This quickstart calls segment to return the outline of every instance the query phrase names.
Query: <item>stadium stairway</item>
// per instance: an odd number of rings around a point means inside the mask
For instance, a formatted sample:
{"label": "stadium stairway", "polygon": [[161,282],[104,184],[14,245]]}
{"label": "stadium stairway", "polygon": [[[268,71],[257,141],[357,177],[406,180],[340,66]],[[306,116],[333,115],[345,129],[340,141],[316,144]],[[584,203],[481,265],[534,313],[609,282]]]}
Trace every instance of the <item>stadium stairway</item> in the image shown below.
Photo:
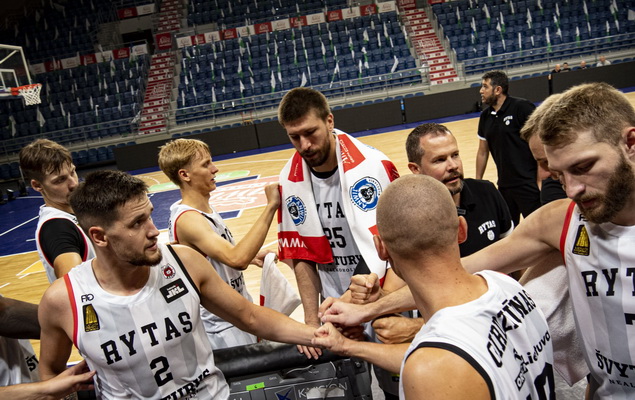
{"label": "stadium stairway", "polygon": [[[144,98],[144,102],[139,127],[139,133],[143,134],[156,133],[163,133],[167,132],[167,119],[169,114],[172,88],[175,68],[175,56],[173,52],[169,51],[152,55],[147,87]],[[155,30],[157,33],[178,31],[181,28],[180,21],[182,10],[178,0],[164,0],[161,4],[161,10],[158,18],[155,23]]]}
{"label": "stadium stairway", "polygon": [[458,75],[439,39],[426,13],[423,9],[405,11],[404,16],[405,16],[404,23],[407,29],[410,33],[411,40],[416,53],[416,57],[419,59],[421,67],[428,71],[431,84],[433,85],[453,82],[458,80]]}
{"label": "stadium stairway", "polygon": [[139,132],[143,134],[154,133],[165,133],[167,130],[167,124],[166,120],[169,114],[171,93],[174,73],[174,54],[170,52],[154,54],[152,57],[141,117],[140,121]]}

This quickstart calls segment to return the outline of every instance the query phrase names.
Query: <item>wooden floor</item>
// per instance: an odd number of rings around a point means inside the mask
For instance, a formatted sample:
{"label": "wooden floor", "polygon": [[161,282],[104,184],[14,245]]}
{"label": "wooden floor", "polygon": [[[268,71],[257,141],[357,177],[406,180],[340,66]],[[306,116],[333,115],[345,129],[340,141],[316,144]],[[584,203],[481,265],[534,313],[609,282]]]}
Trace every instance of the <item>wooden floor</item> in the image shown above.
{"label": "wooden floor", "polygon": [[[0,257],[0,293],[7,297],[38,303],[48,284],[36,252]],[[284,164],[293,153],[290,149],[226,160],[216,163],[221,172],[229,172],[235,170],[249,170],[252,175],[258,174],[262,177],[277,176]],[[478,117],[445,123],[457,138],[463,163],[465,177],[473,177],[475,169],[475,157],[478,146],[477,129]],[[361,141],[382,151],[393,161],[402,175],[409,174],[405,152],[405,140],[411,128],[373,135],[360,137]],[[260,214],[263,208],[244,210],[239,218],[228,220],[227,224],[231,230],[235,239],[240,240]],[[259,294],[260,278],[260,269],[251,265],[245,272],[249,291],[256,300]],[[160,172],[141,174],[141,178],[147,181],[149,185],[168,182],[167,178]],[[267,249],[276,250],[276,227],[274,223],[269,231],[265,243]],[[484,178],[496,182],[496,173],[494,163],[491,158]],[[284,263],[278,263],[279,268],[295,286],[295,280],[292,272]],[[302,312],[300,306],[291,316],[302,321]],[[635,92],[627,94],[632,104],[635,104]],[[39,354],[39,341],[33,341],[37,354]],[[74,351],[71,360],[79,360],[79,355]]]}

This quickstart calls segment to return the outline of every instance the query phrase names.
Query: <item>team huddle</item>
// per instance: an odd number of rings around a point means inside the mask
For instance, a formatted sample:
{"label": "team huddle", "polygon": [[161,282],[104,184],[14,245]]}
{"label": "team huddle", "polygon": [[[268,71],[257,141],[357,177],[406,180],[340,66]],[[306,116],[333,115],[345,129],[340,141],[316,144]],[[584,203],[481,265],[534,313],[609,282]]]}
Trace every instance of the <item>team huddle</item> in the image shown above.
{"label": "team huddle", "polygon": [[[21,338],[40,338],[39,378],[46,382],[8,386],[38,380],[27,367],[0,373],[0,394],[16,398],[57,398],[81,389],[94,388],[98,398],[228,399],[229,387],[214,361],[213,350],[255,343],[257,337],[294,344],[309,358],[319,360],[323,349],[370,362],[386,399],[459,398],[482,399],[552,399],[556,398],[627,399],[635,397],[635,177],[635,109],[621,92],[603,83],[584,84],[547,98],[537,109],[525,100],[509,97],[506,74],[496,71],[484,75],[481,96],[486,107],[480,118],[476,179],[465,179],[456,139],[444,125],[429,122],[412,130],[405,144],[410,174],[400,177],[396,167],[382,152],[337,129],[326,98],[314,89],[296,88],[284,95],[277,116],[296,151],[280,173],[279,183],[266,186],[267,205],[244,237],[236,240],[210,201],[217,172],[208,145],[196,139],[176,139],[160,147],[158,166],[180,190],[182,198],[170,207],[169,244],[159,243],[146,183],[122,171],[92,171],[80,184],[68,150],[52,141],[39,139],[20,151],[20,164],[32,187],[44,197],[36,233],[37,248],[51,284],[37,307],[1,298],[0,322],[12,306],[32,333],[14,332],[3,322],[0,335]],[[268,252],[260,250],[277,212],[279,256],[295,273],[305,317],[303,324],[271,309],[253,304],[241,272],[251,264],[262,266]],[[490,153],[495,161],[499,178],[498,187],[481,179]],[[66,364],[74,345],[86,361],[68,370]],[[25,349],[11,357],[23,360],[34,356]]]}

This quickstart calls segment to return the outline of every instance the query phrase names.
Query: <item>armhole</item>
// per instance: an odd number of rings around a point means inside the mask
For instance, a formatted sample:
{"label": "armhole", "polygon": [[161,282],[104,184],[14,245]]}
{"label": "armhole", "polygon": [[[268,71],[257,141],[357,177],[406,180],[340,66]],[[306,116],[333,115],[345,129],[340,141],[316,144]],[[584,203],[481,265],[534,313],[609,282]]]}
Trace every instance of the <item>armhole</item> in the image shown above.
{"label": "armhole", "polygon": [[87,260],[90,252],[89,248],[90,244],[90,240],[81,228],[81,227],[77,226],[80,236],[83,240],[84,244],[83,249],[84,254],[81,256],[83,262]]}
{"label": "armhole", "polygon": [[201,294],[198,287],[194,282],[189,274],[189,273],[182,263],[182,262],[176,253],[171,245],[166,245],[172,255],[176,261],[178,263],[179,267],[199,297],[199,299],[201,298]]}
{"label": "armhole", "polygon": [[422,342],[406,357],[406,359],[416,351],[421,348],[436,348],[445,350],[453,353],[464,359],[466,361],[479,373],[486,383],[490,394],[490,399],[495,400],[496,398],[493,384],[488,374],[478,362],[469,354],[462,349],[454,345],[441,342]]}
{"label": "armhole", "polygon": [[565,252],[565,247],[567,235],[573,212],[576,203],[572,201],[568,207],[563,226],[560,239],[560,251],[563,261],[566,267]]}
{"label": "armhole", "polygon": [[73,342],[78,349],[78,338],[78,319],[77,310],[74,293],[71,280],[68,274],[65,274],[63,277],[66,287],[70,302],[71,306],[71,309],[73,317]]}
{"label": "armhole", "polygon": [[174,238],[176,243],[180,243],[178,239],[177,228],[177,223],[180,217],[184,215],[185,213],[190,212],[196,212],[198,213],[208,220],[217,228],[217,224],[209,217],[203,213],[199,211],[194,209],[189,209],[191,210],[186,210],[179,214],[175,220],[174,223],[174,230],[173,228]]}

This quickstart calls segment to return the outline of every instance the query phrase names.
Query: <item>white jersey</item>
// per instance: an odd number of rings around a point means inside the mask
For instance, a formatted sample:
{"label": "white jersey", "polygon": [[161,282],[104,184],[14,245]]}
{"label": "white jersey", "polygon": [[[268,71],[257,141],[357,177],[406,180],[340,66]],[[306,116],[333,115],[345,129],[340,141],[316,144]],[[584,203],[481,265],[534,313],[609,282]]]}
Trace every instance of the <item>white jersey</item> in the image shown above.
{"label": "white jersey", "polygon": [[41,246],[40,231],[44,223],[50,220],[59,218],[69,220],[76,226],[84,241],[82,247],[85,249],[82,261],[86,261],[95,257],[94,249],[90,240],[79,226],[77,219],[73,214],[51,207],[45,205],[41,205],[39,213],[39,217],[35,235],[37,250],[41,261],[44,267],[48,279],[50,283],[57,279],[53,266],[53,260],[48,260],[43,253]]}
{"label": "white jersey", "polygon": [[[493,271],[483,271],[478,274],[487,280],[488,291],[476,300],[460,305],[438,310],[421,329],[410,346],[402,363],[402,375],[405,362],[413,352],[422,347],[440,348],[451,351],[466,360],[483,378],[487,384],[492,398],[501,399],[549,399],[553,390],[553,373],[552,368],[553,356],[550,335],[545,318],[535,303],[517,282],[508,276]],[[400,399],[404,399],[403,383],[399,384]]]}
{"label": "white jersey", "polygon": [[[318,209],[318,213],[324,233],[330,243],[334,262],[330,264],[317,264],[320,279],[322,287],[322,294],[323,298],[332,297],[338,298],[348,290],[351,278],[359,266],[364,269],[365,263],[356,244],[344,212],[342,193],[340,186],[340,174],[336,171],[329,177],[324,179],[317,177],[312,172],[311,177],[315,202]],[[357,273],[370,273],[361,271]]]}
{"label": "white jersey", "polygon": [[148,283],[137,293],[130,296],[116,296],[102,289],[94,275],[91,261],[84,262],[70,271],[65,277],[74,317],[74,335],[73,342],[92,370],[97,371],[95,385],[98,398],[139,399],[227,399],[230,393],[222,373],[215,365],[211,346],[200,320],[200,293],[171,247],[159,245],[163,258],[159,264],[151,268]]}
{"label": "white jersey", "polygon": [[594,398],[613,399],[635,399],[635,297],[635,226],[620,226],[610,223],[596,224],[586,221],[577,206],[572,202],[565,221],[561,243],[561,249],[568,273],[570,292],[578,331],[582,338],[585,356],[593,377],[600,385]]}
{"label": "white jersey", "polygon": [[[234,341],[229,337],[223,338],[216,334],[234,327],[233,325],[217,316],[201,306],[201,315],[205,329],[209,336],[215,349],[255,343],[256,341],[255,336],[238,330],[237,328],[231,332],[230,336],[234,337]],[[180,200],[170,206],[169,241],[179,243],[178,236],[176,233],[176,225],[180,216],[184,213],[190,211],[194,211],[204,216],[213,231],[233,245],[235,244],[233,237],[230,231],[219,214],[212,206],[213,213],[206,213],[189,206],[181,204]],[[253,302],[252,298],[247,290],[245,280],[242,271],[237,270],[226,265],[208,256],[207,258],[222,279],[235,290],[249,301]]]}

